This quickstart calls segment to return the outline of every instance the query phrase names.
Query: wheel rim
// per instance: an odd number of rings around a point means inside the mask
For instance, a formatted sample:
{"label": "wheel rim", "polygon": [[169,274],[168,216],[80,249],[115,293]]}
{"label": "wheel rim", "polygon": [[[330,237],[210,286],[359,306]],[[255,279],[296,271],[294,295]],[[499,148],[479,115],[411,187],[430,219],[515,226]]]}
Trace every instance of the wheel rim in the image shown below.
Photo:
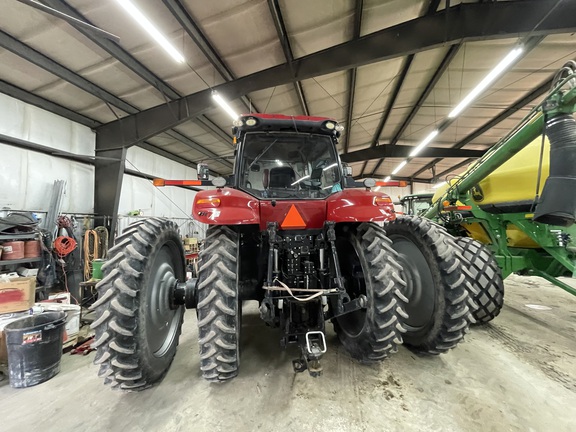
{"label": "wheel rim", "polygon": [[406,287],[403,293],[408,299],[408,303],[405,308],[409,318],[405,321],[405,325],[409,331],[417,331],[427,326],[432,320],[435,309],[435,294],[434,281],[430,267],[425,257],[416,244],[406,237],[399,235],[391,235],[390,237],[393,242],[393,249],[397,251],[399,255],[398,259],[402,268],[401,272],[402,276],[406,283]]}
{"label": "wheel rim", "polygon": [[[342,276],[346,281],[346,291],[351,300],[357,298],[361,295],[366,295],[366,283],[362,266],[357,249],[357,245],[353,241],[347,240],[342,240],[338,242],[338,255]],[[356,336],[361,333],[365,325],[367,310],[364,308],[345,314],[338,322],[341,329],[347,334],[352,337]]]}
{"label": "wheel rim", "polygon": [[174,266],[174,262],[171,248],[165,244],[156,255],[152,263],[150,270],[150,277],[147,289],[147,301],[145,326],[148,345],[152,353],[156,357],[163,357],[170,349],[177,334],[182,312],[181,308],[172,309],[170,303],[170,297],[172,288],[177,281]]}

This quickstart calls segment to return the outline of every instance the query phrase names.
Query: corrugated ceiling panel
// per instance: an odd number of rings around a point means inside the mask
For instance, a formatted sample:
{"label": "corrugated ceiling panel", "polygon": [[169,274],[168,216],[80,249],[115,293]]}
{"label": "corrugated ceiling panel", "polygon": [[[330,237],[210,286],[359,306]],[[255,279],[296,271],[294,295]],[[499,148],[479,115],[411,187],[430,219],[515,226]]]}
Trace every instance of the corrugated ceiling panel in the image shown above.
{"label": "corrugated ceiling panel", "polygon": [[263,1],[246,1],[242,2],[230,1],[208,2],[187,0],[183,2],[199,26],[221,57],[238,77],[250,74],[285,62],[285,60],[268,5]]}
{"label": "corrugated ceiling panel", "polygon": [[363,36],[398,24],[415,18],[419,16],[424,3],[428,3],[424,0],[389,0],[385,1],[379,0],[364,0],[364,10],[362,20],[361,35]]}
{"label": "corrugated ceiling panel", "polygon": [[355,5],[353,0],[335,0],[322,2],[305,0],[284,0],[280,2],[282,12],[295,59],[350,40],[352,36]]}

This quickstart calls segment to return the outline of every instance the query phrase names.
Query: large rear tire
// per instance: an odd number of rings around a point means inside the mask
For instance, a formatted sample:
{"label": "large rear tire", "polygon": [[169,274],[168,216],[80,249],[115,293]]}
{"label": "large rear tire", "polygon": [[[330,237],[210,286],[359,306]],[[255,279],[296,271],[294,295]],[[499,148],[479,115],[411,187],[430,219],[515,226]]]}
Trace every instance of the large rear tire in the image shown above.
{"label": "large rear tire", "polygon": [[474,296],[474,300],[478,308],[472,312],[477,324],[484,324],[489,322],[499,315],[504,303],[504,285],[501,270],[496,261],[490,249],[480,242],[468,237],[461,237],[456,239],[457,244],[462,248],[464,257],[471,276],[470,281],[476,292]]}
{"label": "large rear tire", "polygon": [[198,303],[197,307],[199,334],[200,356],[200,364],[203,377],[207,380],[218,382],[228,380],[237,376],[240,362],[239,344],[241,321],[241,310],[238,294],[238,233],[226,226],[213,226],[208,229],[206,238],[199,256],[199,272],[197,285],[198,291]]}
{"label": "large rear tire", "polygon": [[463,338],[473,320],[471,311],[474,307],[463,268],[461,253],[453,238],[441,227],[426,219],[414,216],[403,216],[385,225],[385,230],[393,243],[392,247],[398,252],[403,276],[407,283],[404,294],[408,299],[406,310],[409,318],[403,322],[407,330],[404,336],[404,343],[416,351],[429,354],[440,354],[456,346]]}
{"label": "large rear tire", "polygon": [[345,226],[339,229],[336,243],[341,271],[345,279],[347,293],[352,301],[362,295],[366,296],[366,307],[333,319],[335,330],[341,342],[352,357],[363,362],[373,362],[386,358],[390,353],[394,353],[402,342],[403,328],[401,322],[407,316],[403,310],[404,297],[401,293],[405,284],[400,275],[401,267],[395,259],[396,254],[391,247],[391,243],[383,229],[373,223],[363,223],[357,227]]}
{"label": "large rear tire", "polygon": [[94,363],[100,366],[99,376],[104,378],[104,383],[126,390],[142,390],[161,380],[167,372],[176,352],[184,313],[183,307],[172,306],[171,300],[172,290],[176,281],[185,281],[185,267],[183,246],[175,224],[160,217],[141,221],[129,226],[121,236],[117,238],[116,245],[110,249],[108,261],[102,266],[103,278],[97,285],[99,299],[90,307],[96,311],[96,318],[91,327],[96,331],[93,345],[97,350]]}

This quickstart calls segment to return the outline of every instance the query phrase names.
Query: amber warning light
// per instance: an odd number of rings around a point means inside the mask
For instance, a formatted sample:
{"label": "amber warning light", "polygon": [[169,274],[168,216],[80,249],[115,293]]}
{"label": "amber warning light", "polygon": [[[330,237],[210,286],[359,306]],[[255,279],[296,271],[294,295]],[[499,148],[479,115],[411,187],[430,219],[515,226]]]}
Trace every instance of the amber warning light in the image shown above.
{"label": "amber warning light", "polygon": [[170,186],[203,186],[202,180],[168,180],[157,178],[153,179],[153,180],[153,185],[157,187]]}
{"label": "amber warning light", "polygon": [[378,187],[406,187],[408,182],[404,181],[390,181],[386,182],[382,181],[376,181],[375,186]]}

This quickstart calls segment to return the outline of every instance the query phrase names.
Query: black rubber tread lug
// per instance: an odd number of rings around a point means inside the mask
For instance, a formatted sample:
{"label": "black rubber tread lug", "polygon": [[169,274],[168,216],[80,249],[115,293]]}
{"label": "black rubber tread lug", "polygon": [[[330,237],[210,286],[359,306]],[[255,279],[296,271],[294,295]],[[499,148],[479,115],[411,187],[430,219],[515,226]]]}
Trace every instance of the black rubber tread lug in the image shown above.
{"label": "black rubber tread lug", "polygon": [[237,295],[237,269],[238,235],[235,231],[225,226],[212,226],[208,230],[204,243],[199,255],[198,294],[198,303],[197,308],[198,318],[200,358],[200,367],[203,377],[209,381],[219,382],[233,378],[238,374],[239,362],[238,340],[239,328],[239,311]]}
{"label": "black rubber tread lug", "polygon": [[444,353],[453,348],[463,339],[469,327],[475,320],[468,305],[471,304],[473,289],[468,281],[461,250],[456,241],[443,227],[427,219],[415,216],[398,216],[395,221],[385,224],[385,229],[393,240],[395,234],[413,236],[421,240],[424,244],[418,246],[431,252],[434,261],[433,265],[437,271],[439,278],[435,286],[440,299],[433,319],[434,321],[425,335],[414,335],[409,331],[404,336],[404,344],[421,353],[436,355]]}
{"label": "black rubber tread lug", "polygon": [[357,245],[356,250],[359,257],[364,259],[368,270],[365,275],[368,304],[365,324],[361,332],[353,336],[344,331],[341,326],[349,316],[345,315],[334,320],[334,328],[341,342],[352,357],[364,363],[371,363],[379,361],[396,352],[398,346],[402,344],[404,328],[401,322],[402,318],[404,301],[398,294],[405,285],[404,280],[399,276],[400,266],[395,258],[397,254],[391,247],[391,243],[382,227],[372,223],[361,223],[350,232],[339,235],[349,235],[352,242]]}
{"label": "black rubber tread lug", "polygon": [[148,278],[155,252],[161,250],[166,244],[170,246],[174,266],[179,269],[177,277],[184,280],[184,270],[183,249],[176,225],[170,221],[158,218],[139,220],[127,228],[108,253],[109,259],[103,267],[103,278],[97,285],[99,297],[92,307],[97,312],[92,327],[95,331],[95,340],[93,344],[97,349],[94,363],[100,365],[100,372],[106,385],[128,391],[139,391],[149,387],[163,379],[174,357],[180,334],[182,321],[182,311],[180,309],[179,322],[173,343],[162,358],[151,358],[152,354],[142,346],[146,342],[138,329],[145,312],[141,310],[140,298],[144,289],[148,289]]}
{"label": "black rubber tread lug", "polygon": [[473,298],[476,309],[471,312],[477,324],[484,324],[489,322],[499,315],[504,303],[504,285],[501,270],[496,261],[490,249],[480,242],[468,237],[460,237],[456,239],[456,243],[461,247],[464,260],[469,271],[467,274],[469,281],[473,286],[475,290]]}

